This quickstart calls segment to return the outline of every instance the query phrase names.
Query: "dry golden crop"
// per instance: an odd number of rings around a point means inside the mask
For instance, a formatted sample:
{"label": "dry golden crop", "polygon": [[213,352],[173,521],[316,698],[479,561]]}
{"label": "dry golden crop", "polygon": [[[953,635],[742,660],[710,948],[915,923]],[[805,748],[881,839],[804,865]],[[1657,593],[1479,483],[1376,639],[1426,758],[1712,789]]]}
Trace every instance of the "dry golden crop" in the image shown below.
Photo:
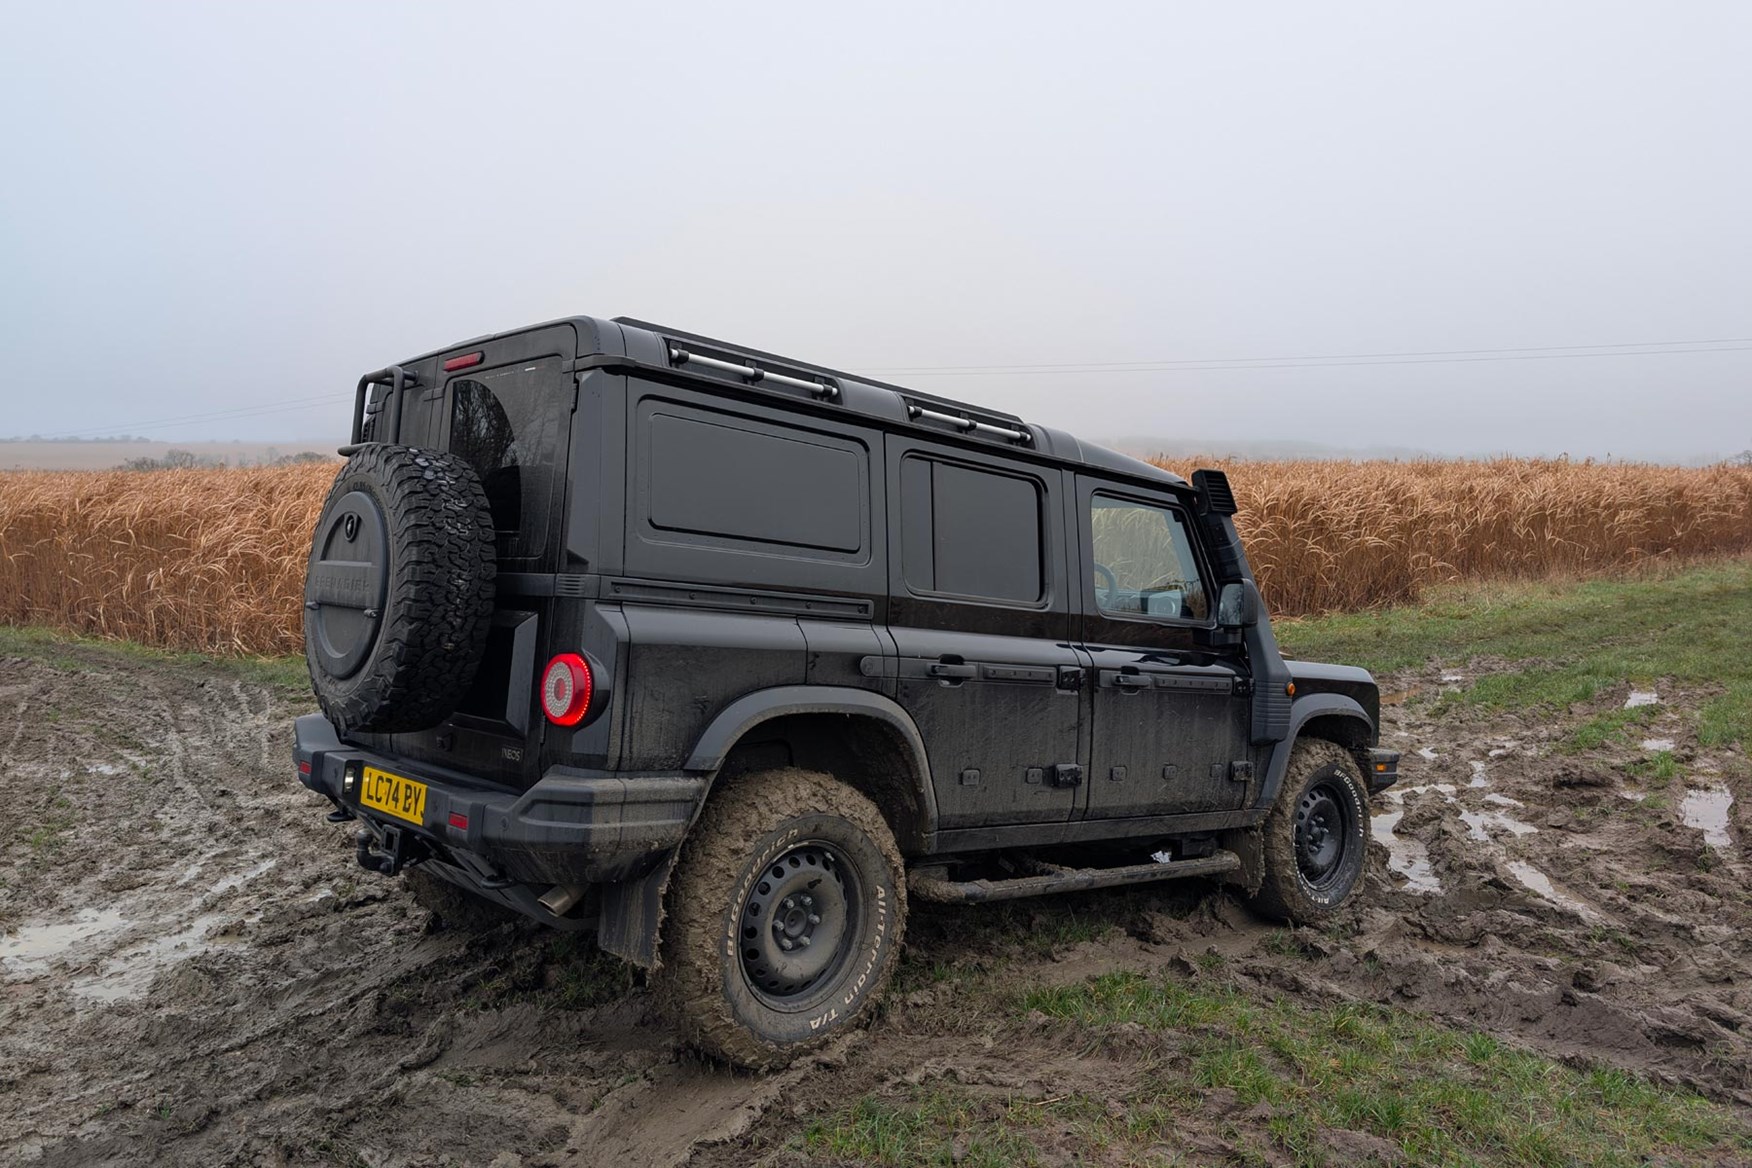
{"label": "dry golden crop", "polygon": [[[1237,517],[1264,594],[1275,613],[1292,614],[1363,608],[1414,598],[1428,584],[1459,578],[1600,572],[1650,561],[1752,551],[1752,467],[1687,468],[1503,458],[1495,461],[1351,462],[1226,462],[1242,512]],[[334,471],[333,464],[279,468],[129,472],[12,472],[0,474],[0,623],[37,624],[181,649],[262,654],[300,651],[302,585],[310,535]]]}

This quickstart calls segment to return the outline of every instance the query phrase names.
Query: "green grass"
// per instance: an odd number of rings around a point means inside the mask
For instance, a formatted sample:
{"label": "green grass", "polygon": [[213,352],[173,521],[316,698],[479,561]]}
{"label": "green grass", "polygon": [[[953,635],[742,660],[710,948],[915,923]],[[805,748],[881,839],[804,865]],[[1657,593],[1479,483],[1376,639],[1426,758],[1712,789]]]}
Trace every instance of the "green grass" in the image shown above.
{"label": "green grass", "polygon": [[106,660],[138,664],[188,667],[210,672],[215,671],[257,684],[308,690],[309,683],[306,663],[302,657],[226,657],[162,650],[132,642],[94,638],[43,628],[0,625],[0,656],[23,656],[74,669],[86,668]]}
{"label": "green grass", "polygon": [[[1712,1155],[1725,1162],[1752,1154],[1752,1127],[1723,1107],[1615,1069],[1575,1069],[1506,1044],[1491,1035],[1449,1029],[1407,1013],[1367,1005],[1303,1006],[1284,998],[1261,1002],[1217,981],[1112,973],[1079,985],[1028,990],[1008,1004],[1018,1011],[1038,1010],[1071,1029],[1061,1043],[1066,1052],[1095,1047],[1109,1027],[1131,1022],[1164,1036],[1161,1054],[1142,1062],[1125,1095],[1113,1102],[1073,1092],[1039,1101],[933,1084],[861,1099],[809,1122],[796,1143],[820,1157],[896,1166],[1054,1163],[1040,1151],[1050,1136],[1094,1162],[1141,1163],[1201,1126],[1232,1148],[1239,1163],[1339,1164],[1320,1137],[1323,1129],[1361,1130],[1393,1143],[1409,1165],[1634,1165],[1662,1155],[1686,1162]],[[1224,1116],[1204,1109],[1205,1092],[1233,1091],[1238,1104]]]}
{"label": "green grass", "polygon": [[[1752,561],[1735,561],[1688,568],[1668,575],[1569,583],[1477,584],[1440,590],[1420,605],[1286,622],[1277,630],[1286,650],[1302,658],[1359,664],[1380,674],[1436,660],[1457,666],[1477,656],[1493,656],[1526,663],[1519,670],[1482,676],[1458,700],[1495,708],[1574,705],[1610,686],[1670,679],[1680,684],[1727,688],[1702,707],[1698,729],[1700,742],[1707,745],[1752,742],[1752,606]],[[1577,733],[1605,739],[1635,723],[1609,719]]]}

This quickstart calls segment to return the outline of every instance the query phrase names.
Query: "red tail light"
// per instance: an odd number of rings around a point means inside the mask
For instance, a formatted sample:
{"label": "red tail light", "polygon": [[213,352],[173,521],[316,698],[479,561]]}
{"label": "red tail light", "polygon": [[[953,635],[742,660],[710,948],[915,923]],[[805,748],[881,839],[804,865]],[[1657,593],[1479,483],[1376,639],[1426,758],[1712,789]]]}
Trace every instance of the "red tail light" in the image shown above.
{"label": "red tail light", "polygon": [[484,352],[478,351],[473,353],[448,359],[443,364],[443,371],[450,372],[472,367],[478,365],[483,361]]}
{"label": "red tail light", "polygon": [[548,663],[542,678],[542,706],[549,721],[560,726],[573,726],[581,722],[589,711],[596,686],[591,667],[581,655],[563,652]]}

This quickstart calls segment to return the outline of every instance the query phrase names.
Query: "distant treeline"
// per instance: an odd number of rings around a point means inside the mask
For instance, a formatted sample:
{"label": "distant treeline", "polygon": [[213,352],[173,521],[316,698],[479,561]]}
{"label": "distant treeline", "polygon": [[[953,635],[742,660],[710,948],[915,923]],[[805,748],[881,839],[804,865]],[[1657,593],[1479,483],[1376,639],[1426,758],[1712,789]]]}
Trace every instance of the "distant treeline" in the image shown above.
{"label": "distant treeline", "polygon": [[143,457],[125,460],[117,469],[132,471],[186,470],[193,469],[216,469],[228,466],[260,466],[279,467],[331,461],[334,457],[311,451],[282,455],[271,448],[262,458],[255,460],[239,459],[234,462],[223,457],[197,454],[190,451],[173,448],[160,457]]}

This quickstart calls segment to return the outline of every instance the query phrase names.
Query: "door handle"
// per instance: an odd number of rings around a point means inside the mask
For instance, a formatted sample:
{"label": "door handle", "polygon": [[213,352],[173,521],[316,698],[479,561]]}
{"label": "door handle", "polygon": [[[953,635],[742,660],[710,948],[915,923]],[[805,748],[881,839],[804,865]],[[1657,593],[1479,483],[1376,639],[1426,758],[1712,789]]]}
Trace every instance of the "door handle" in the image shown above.
{"label": "door handle", "polygon": [[1154,683],[1151,677],[1140,674],[1130,674],[1121,673],[1113,675],[1112,682],[1117,688],[1132,692],[1151,687]]}
{"label": "door handle", "polygon": [[938,662],[927,665],[926,673],[930,677],[945,680],[963,680],[977,677],[979,672],[978,665]]}

